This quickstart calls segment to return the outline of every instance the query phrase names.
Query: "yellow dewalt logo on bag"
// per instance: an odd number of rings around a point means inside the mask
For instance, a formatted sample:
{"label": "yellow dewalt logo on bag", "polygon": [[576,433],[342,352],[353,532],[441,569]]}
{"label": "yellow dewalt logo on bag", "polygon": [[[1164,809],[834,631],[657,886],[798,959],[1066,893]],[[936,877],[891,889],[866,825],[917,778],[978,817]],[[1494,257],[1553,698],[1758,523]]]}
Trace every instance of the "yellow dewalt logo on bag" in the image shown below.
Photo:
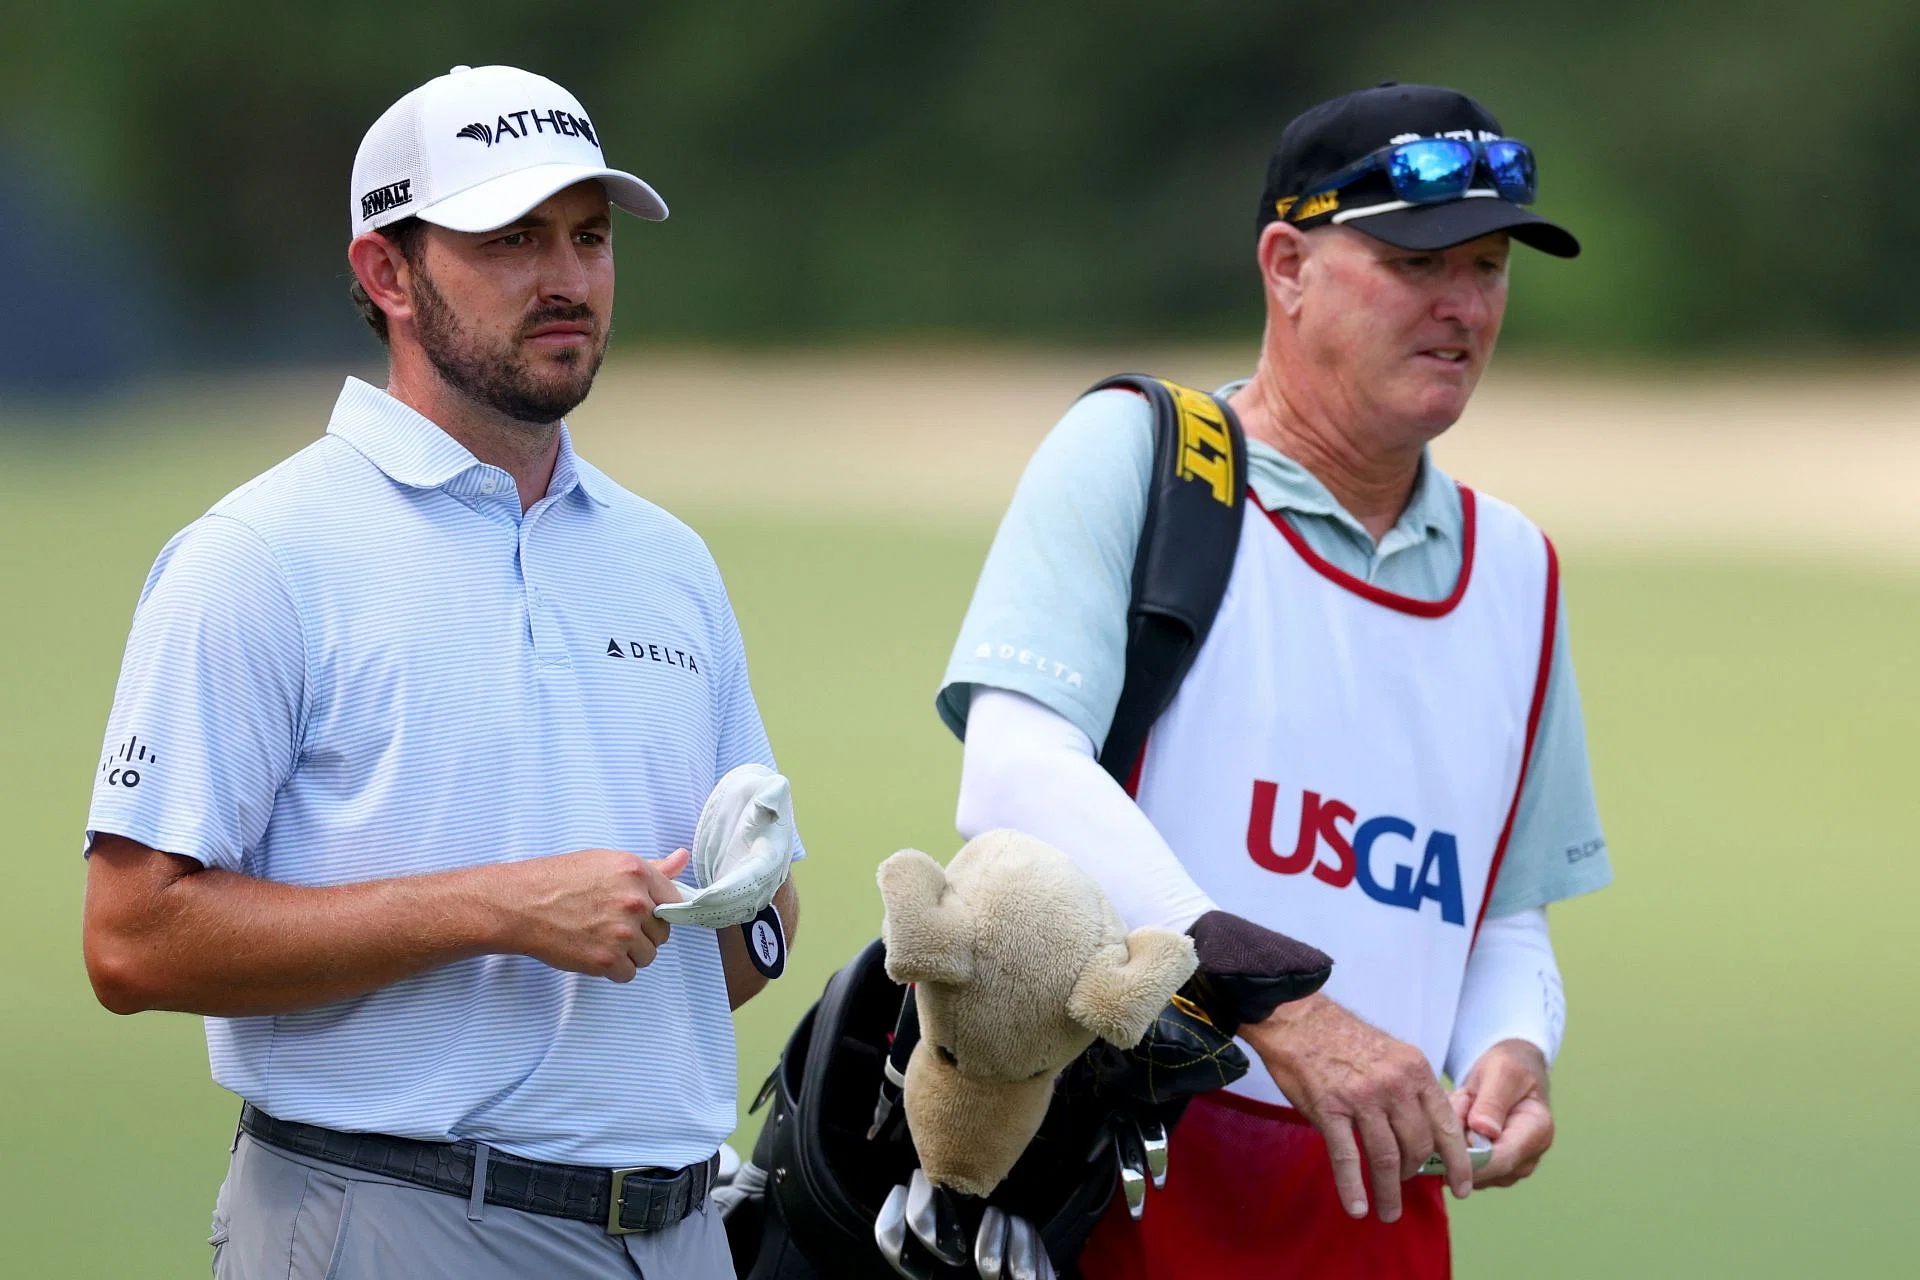
{"label": "yellow dewalt logo on bag", "polygon": [[1232,506],[1236,483],[1230,439],[1220,408],[1208,395],[1162,379],[1172,396],[1178,413],[1180,443],[1179,474],[1182,479],[1195,479],[1207,483],[1215,500],[1224,505]]}

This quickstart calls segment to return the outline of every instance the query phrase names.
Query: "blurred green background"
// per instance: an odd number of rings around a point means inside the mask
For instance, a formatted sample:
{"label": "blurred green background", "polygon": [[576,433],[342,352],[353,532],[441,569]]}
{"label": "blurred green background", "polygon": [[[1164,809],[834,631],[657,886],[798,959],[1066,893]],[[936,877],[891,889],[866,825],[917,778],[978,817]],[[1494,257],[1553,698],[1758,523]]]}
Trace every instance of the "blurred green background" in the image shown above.
{"label": "blurred green background", "polygon": [[624,337],[773,342],[995,335],[1080,341],[1236,334],[1259,317],[1247,251],[1266,158],[1286,119],[1319,99],[1385,79],[1452,83],[1478,96],[1542,157],[1541,208],[1585,237],[1587,258],[1515,299],[1512,339],[1571,352],[1825,351],[1903,343],[1920,331],[1920,239],[1912,234],[1920,177],[1920,8],[1895,0],[1809,5],[1772,0],[1456,1],[1439,10],[1421,0],[1102,0],[980,0],[964,5],[879,4],[871,0],[683,0],[562,10],[504,0],[171,0],[11,4],[0,49],[0,263],[17,305],[0,320],[0,385],[96,385],[103,374],[360,352],[365,338],[343,323],[349,168],[362,131],[399,94],[457,63],[511,62],[556,77],[582,98],[616,163],[656,183],[675,211],[644,260],[628,254]]}
{"label": "blurred green background", "polygon": [[[1209,372],[1244,368],[1259,319],[1249,228],[1267,151],[1289,115],[1325,96],[1387,77],[1465,87],[1542,153],[1542,206],[1586,240],[1579,262],[1518,264],[1508,336],[1525,376],[1481,393],[1499,412],[1463,427],[1462,468],[1563,532],[1570,622],[1618,885],[1553,913],[1572,1014],[1555,1093],[1561,1143],[1527,1187],[1474,1198],[1454,1216],[1462,1276],[1911,1275],[1920,1240],[1904,1187],[1920,1125],[1904,1091],[1920,1074],[1920,982],[1907,921],[1919,890],[1919,765],[1920,406],[1920,8],[1875,0],[1836,5],[1382,1],[929,5],[721,3],[558,9],[506,4],[93,0],[8,9],[0,51],[0,797],[13,873],[0,900],[0,1275],[194,1276],[237,1105],[209,1082],[198,1021],[168,1014],[116,1020],[93,1004],[79,960],[80,826],[133,600],[161,542],[225,492],[317,434],[342,370],[370,374],[371,340],[344,300],[347,170],[364,127],[399,94],[457,62],[511,61],[558,78],[585,100],[616,162],[656,182],[676,212],[662,227],[624,226],[612,390],[581,411],[587,452],[710,538],[744,622],[759,696],[814,851],[794,972],[741,1015],[741,1077],[749,1094],[828,973],[878,929],[872,865],[902,844],[950,852],[958,755],[929,702],[1012,474],[1052,417],[1099,372],[1157,363],[1134,343],[1207,343]],[[779,479],[758,514],[728,497],[744,466]],[[633,398],[667,382],[680,400]]]}

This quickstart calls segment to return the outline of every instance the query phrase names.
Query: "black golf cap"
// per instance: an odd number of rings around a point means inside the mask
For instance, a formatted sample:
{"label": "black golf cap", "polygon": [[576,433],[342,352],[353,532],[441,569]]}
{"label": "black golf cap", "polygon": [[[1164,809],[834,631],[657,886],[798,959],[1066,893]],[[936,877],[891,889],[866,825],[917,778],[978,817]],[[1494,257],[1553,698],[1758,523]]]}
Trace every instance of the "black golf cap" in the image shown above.
{"label": "black golf cap", "polygon": [[1291,223],[1304,229],[1336,222],[1403,249],[1442,249],[1502,230],[1513,239],[1554,256],[1573,258],[1581,251],[1577,239],[1564,228],[1504,199],[1477,197],[1368,213],[1368,209],[1400,203],[1385,173],[1377,170],[1363,175],[1330,195],[1313,197],[1306,208],[1294,209],[1300,197],[1349,165],[1390,144],[1426,137],[1449,136],[1483,140],[1505,136],[1496,118],[1473,99],[1446,87],[1389,83],[1339,97],[1311,108],[1288,123],[1270,161],[1257,220],[1259,230],[1289,212]]}

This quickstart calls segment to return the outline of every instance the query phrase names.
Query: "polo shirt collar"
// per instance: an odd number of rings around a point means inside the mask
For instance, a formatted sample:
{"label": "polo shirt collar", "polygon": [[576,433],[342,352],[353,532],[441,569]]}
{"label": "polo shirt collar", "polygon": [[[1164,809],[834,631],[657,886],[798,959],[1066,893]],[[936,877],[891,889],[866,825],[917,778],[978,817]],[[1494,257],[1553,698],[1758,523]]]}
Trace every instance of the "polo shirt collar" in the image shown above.
{"label": "polo shirt collar", "polygon": [[[1321,516],[1340,524],[1371,547],[1375,541],[1362,524],[1336,500],[1324,484],[1305,467],[1261,441],[1247,441],[1249,484],[1261,505],[1269,511],[1289,510],[1301,514]],[[1460,500],[1455,482],[1432,463],[1430,450],[1422,449],[1418,479],[1405,510],[1376,549],[1381,554],[1397,546],[1413,545],[1432,537],[1446,537],[1457,523]],[[1213,393],[1224,401],[1250,381],[1244,378],[1226,383]]]}
{"label": "polo shirt collar", "polygon": [[[354,377],[347,377],[326,430],[351,445],[396,483],[419,489],[443,489],[459,476],[484,465],[467,449],[435,423],[382,390]],[[563,420],[554,471],[547,497],[560,497],[577,488],[599,506],[609,505],[602,476],[575,454],[568,429]]]}
{"label": "polo shirt collar", "polygon": [[[1321,481],[1304,466],[1263,442],[1248,440],[1249,481],[1262,506],[1271,511],[1283,510],[1330,518],[1372,542],[1363,525],[1341,505]],[[1433,463],[1429,451],[1422,451],[1418,478],[1409,500],[1388,536],[1408,545],[1447,531],[1456,522],[1450,515],[1458,506],[1457,490],[1452,480]]]}

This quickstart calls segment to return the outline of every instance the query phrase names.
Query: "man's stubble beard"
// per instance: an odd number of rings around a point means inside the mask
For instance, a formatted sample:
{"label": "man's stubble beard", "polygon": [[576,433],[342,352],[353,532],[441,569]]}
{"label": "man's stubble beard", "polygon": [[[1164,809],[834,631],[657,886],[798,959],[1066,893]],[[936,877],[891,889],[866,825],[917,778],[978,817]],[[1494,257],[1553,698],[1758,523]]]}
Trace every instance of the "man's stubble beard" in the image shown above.
{"label": "man's stubble beard", "polygon": [[[426,356],[443,380],[460,393],[512,420],[542,427],[556,422],[584,401],[603,361],[610,332],[600,332],[598,343],[585,352],[566,351],[560,363],[573,366],[574,377],[547,384],[535,377],[527,358],[519,351],[517,337],[491,349],[464,327],[425,271],[414,270],[416,335]],[[550,322],[595,321],[592,311],[584,305],[569,307],[547,304],[523,320],[521,330]]]}

